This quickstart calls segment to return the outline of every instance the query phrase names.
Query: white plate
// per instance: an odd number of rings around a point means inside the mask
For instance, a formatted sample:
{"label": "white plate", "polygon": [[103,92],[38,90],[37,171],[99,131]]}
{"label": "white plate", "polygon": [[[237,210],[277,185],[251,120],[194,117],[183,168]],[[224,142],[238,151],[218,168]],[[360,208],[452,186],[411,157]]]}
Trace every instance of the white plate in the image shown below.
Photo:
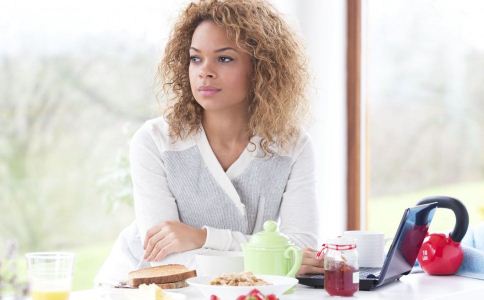
{"label": "white plate", "polygon": [[[107,289],[100,289],[99,292],[100,299],[107,300],[145,300],[141,295],[140,291],[138,289],[120,288],[111,288]],[[173,292],[169,292],[165,290],[164,293],[168,295],[172,300],[187,300],[186,296],[182,294]],[[153,300],[151,299],[145,299],[148,300]]]}
{"label": "white plate", "polygon": [[213,295],[217,295],[222,300],[234,300],[239,296],[248,294],[252,289],[256,288],[265,295],[274,294],[279,297],[289,289],[298,283],[297,279],[289,277],[270,275],[258,275],[256,276],[272,284],[271,285],[255,286],[230,286],[210,285],[210,281],[215,277],[209,276],[194,277],[185,281],[191,286],[197,287],[207,298]]}

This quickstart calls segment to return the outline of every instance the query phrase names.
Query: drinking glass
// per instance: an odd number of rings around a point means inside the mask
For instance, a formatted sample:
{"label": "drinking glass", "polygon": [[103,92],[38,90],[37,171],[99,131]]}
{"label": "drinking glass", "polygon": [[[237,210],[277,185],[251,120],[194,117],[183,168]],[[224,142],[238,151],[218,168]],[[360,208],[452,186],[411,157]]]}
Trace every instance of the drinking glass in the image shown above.
{"label": "drinking glass", "polygon": [[71,289],[72,281],[74,254],[65,252],[35,252],[26,254],[28,265],[28,271],[30,288],[32,300],[67,300]]}

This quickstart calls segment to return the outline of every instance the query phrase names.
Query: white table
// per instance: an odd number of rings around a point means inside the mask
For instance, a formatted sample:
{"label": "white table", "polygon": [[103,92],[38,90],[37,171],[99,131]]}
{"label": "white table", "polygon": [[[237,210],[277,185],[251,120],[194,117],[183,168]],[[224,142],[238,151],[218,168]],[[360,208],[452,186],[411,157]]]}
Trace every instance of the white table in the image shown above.
{"label": "white table", "polygon": [[[480,280],[456,276],[431,276],[421,273],[407,275],[403,277],[398,281],[387,285],[372,291],[360,291],[356,293],[354,297],[360,299],[403,299],[407,300],[416,299],[421,300],[428,299],[437,300],[450,299],[455,300],[484,299],[484,281]],[[322,289],[316,289],[298,285],[295,292],[290,295],[284,295],[280,300],[302,299],[306,300],[335,299],[344,299],[346,298],[331,297]],[[99,299],[95,290],[72,292],[70,300],[94,300]],[[175,291],[186,295],[188,300],[209,300],[201,295],[195,287],[186,287]]]}

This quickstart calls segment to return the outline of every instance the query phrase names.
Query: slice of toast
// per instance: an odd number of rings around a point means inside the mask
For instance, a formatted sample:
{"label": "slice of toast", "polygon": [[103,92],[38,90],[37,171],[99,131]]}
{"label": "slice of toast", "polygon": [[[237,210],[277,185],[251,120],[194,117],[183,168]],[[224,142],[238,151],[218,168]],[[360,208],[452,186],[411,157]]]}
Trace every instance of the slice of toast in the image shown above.
{"label": "slice of toast", "polygon": [[185,282],[187,281],[178,281],[180,282],[169,283],[157,284],[160,288],[165,289],[177,289],[186,287],[189,285]]}
{"label": "slice of toast", "polygon": [[130,272],[128,275],[128,281],[129,285],[136,288],[141,284],[148,284],[153,283],[158,284],[176,283],[187,279],[196,276],[196,270],[190,270],[184,266],[179,264],[169,264],[155,267],[145,268]]}

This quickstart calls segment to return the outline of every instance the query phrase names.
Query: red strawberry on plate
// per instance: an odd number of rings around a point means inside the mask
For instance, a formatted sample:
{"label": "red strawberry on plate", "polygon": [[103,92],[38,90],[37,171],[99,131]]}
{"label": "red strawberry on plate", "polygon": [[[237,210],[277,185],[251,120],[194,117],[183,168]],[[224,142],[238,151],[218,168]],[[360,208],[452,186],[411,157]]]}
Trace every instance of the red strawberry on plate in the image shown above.
{"label": "red strawberry on plate", "polygon": [[273,294],[270,294],[266,296],[265,300],[278,300],[277,296]]}

